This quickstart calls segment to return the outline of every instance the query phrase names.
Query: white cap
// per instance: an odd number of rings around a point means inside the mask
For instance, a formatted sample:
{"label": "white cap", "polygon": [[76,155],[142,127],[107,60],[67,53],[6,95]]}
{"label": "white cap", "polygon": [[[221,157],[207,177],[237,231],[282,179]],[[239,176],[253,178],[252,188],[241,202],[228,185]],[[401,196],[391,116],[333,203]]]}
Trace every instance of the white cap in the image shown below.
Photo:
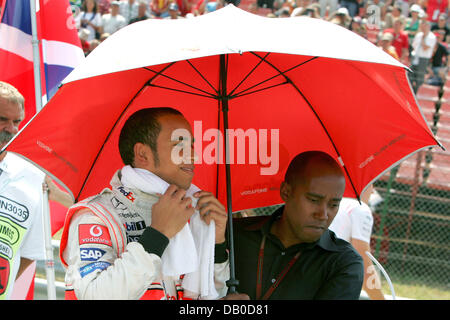
{"label": "white cap", "polygon": [[413,4],[410,9],[410,12],[416,12],[420,13],[422,11],[421,7],[417,4]]}
{"label": "white cap", "polygon": [[342,7],[337,10],[337,14],[340,14],[349,15],[348,9],[344,7]]}

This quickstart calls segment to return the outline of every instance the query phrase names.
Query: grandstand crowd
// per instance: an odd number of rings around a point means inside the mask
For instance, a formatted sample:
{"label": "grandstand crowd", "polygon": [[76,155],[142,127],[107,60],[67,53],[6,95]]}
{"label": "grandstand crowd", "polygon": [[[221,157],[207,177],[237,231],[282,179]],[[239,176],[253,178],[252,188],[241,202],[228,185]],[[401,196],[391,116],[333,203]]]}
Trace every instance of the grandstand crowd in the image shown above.
{"label": "grandstand crowd", "polygon": [[189,18],[216,10],[230,2],[242,9],[264,16],[276,18],[307,16],[319,19],[324,19],[348,29],[367,39],[412,69],[410,80],[415,93],[423,83],[440,86],[445,82],[448,65],[448,49],[449,33],[448,22],[449,0],[443,0],[214,0],[123,0],[119,1],[107,0],[70,0],[84,52],[87,56],[99,43],[118,30],[129,24],[146,19],[172,19]]}

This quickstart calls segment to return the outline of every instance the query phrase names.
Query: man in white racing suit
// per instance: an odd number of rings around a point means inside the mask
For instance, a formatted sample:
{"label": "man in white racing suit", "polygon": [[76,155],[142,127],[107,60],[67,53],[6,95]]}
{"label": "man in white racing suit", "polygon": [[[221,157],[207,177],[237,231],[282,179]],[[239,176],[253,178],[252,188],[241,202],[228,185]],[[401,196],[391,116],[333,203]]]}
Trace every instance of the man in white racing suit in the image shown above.
{"label": "man in white racing suit", "polygon": [[[70,208],[62,235],[60,252],[61,260],[66,267],[66,299],[217,299],[225,296],[227,289],[225,283],[229,276],[229,267],[225,241],[227,214],[223,205],[209,192],[200,190],[191,184],[194,172],[194,153],[191,127],[181,113],[172,108],[147,108],[136,112],[125,123],[119,136],[119,151],[125,166],[113,176],[110,189],[105,189],[99,194],[78,203]],[[188,160],[179,145],[187,142],[191,151]],[[172,132],[180,128],[187,135],[174,139]],[[179,164],[174,163],[173,156],[176,150],[183,161]]]}

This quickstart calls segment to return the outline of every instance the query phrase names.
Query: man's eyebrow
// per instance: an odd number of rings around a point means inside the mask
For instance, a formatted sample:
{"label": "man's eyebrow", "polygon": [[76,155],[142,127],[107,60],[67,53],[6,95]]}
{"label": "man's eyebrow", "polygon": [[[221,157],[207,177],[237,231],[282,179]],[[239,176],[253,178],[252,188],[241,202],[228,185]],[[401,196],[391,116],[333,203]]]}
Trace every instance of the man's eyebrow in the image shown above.
{"label": "man's eyebrow", "polygon": [[307,192],[307,195],[310,196],[322,199],[323,198],[325,197],[322,195],[310,192]]}
{"label": "man's eyebrow", "polygon": [[[310,192],[305,193],[309,196],[314,197],[321,199],[325,198],[325,196],[318,194]],[[343,199],[341,198],[333,198],[330,200],[335,201],[340,201]]]}

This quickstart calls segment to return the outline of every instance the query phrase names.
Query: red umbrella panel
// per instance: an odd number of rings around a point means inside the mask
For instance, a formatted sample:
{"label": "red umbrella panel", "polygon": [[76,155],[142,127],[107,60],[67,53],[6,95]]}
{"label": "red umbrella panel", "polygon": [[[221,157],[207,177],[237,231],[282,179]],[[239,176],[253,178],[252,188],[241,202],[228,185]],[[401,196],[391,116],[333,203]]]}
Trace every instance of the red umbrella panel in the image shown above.
{"label": "red umbrella panel", "polygon": [[[323,150],[342,164],[347,176],[346,196],[356,196],[369,183],[396,163],[421,148],[438,144],[428,127],[411,93],[404,69],[392,66],[326,58],[273,53],[249,52],[241,54],[218,55],[112,73],[66,83],[52,100],[7,148],[33,161],[60,181],[80,200],[101,191],[108,184],[113,172],[123,166],[117,147],[118,135],[123,124],[132,113],[145,107],[172,107],[181,111],[192,125],[198,158],[194,181],[200,188],[214,192],[223,203],[227,202],[225,177],[224,108],[223,100],[227,101],[228,127],[233,211],[259,207],[280,203],[279,188],[288,164],[295,155],[305,150]],[[226,85],[221,85],[221,59],[226,63]]]}

